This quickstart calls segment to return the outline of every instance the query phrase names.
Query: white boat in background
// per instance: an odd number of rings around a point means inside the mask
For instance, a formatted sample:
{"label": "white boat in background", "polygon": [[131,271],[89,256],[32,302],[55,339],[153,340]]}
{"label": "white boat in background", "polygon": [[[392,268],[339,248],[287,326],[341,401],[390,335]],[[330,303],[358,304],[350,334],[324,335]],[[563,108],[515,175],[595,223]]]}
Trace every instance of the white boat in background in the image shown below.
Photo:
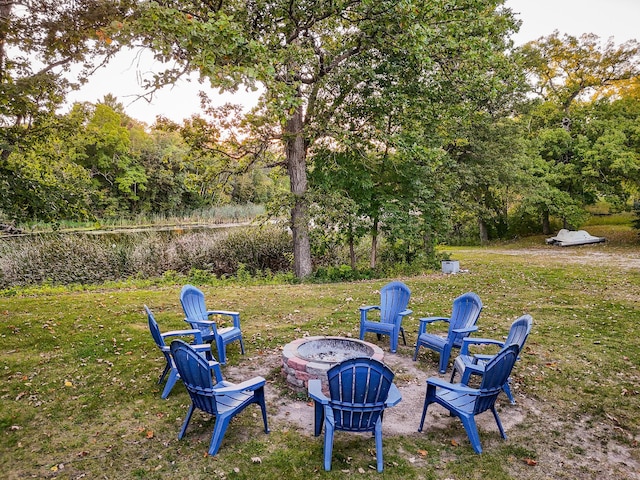
{"label": "white boat in background", "polygon": [[561,229],[555,237],[546,238],[546,243],[549,244],[559,246],[571,246],[606,242],[606,238],[593,236],[584,230],[573,231],[566,229]]}

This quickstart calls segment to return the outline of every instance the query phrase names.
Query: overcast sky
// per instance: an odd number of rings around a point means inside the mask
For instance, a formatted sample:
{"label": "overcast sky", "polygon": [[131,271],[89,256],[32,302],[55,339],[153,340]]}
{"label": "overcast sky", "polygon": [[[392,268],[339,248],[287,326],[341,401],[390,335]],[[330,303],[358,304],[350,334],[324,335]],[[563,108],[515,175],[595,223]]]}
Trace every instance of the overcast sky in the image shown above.
{"label": "overcast sky", "polygon": [[[135,99],[142,91],[140,76],[157,67],[149,53],[138,58],[131,52],[125,52],[112,61],[108,67],[100,69],[82,89],[70,94],[69,101],[88,101],[94,103],[101,100],[108,93],[115,95],[125,106],[126,112],[133,118],[152,124],[157,115],[163,115],[179,123],[184,119],[200,111],[198,91],[204,90],[217,105],[231,100],[235,103],[255,104],[256,94],[242,91],[234,97],[217,95],[217,92],[198,82],[195,76],[191,82],[182,81],[157,93],[152,103]],[[517,45],[551,34],[554,30],[576,36],[586,33],[594,33],[604,40],[612,37],[617,44],[632,39],[640,39],[640,0],[507,0],[505,5],[514,11],[522,22],[520,31],[514,38]]]}

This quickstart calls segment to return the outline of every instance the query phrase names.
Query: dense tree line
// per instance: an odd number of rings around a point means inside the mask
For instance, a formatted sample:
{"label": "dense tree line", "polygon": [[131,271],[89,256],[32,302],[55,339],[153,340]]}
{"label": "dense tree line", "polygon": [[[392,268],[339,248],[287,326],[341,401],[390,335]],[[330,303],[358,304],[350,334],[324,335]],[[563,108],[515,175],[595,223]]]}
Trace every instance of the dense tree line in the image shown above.
{"label": "dense tree line", "polygon": [[[379,239],[384,236],[394,261],[410,262],[432,258],[436,242],[451,238],[488,240],[531,231],[551,232],[552,221],[579,227],[588,206],[603,199],[616,208],[626,208],[637,194],[640,180],[640,62],[638,42],[603,42],[591,33],[576,37],[554,33],[516,49],[510,39],[519,24],[501,0],[382,1],[378,0],[206,2],[197,0],[125,2],[39,0],[24,6],[5,1],[0,12],[1,92],[0,209],[4,218],[16,220],[82,218],[176,211],[231,202],[266,203],[274,215],[287,216],[293,236],[294,272],[302,278],[311,272],[311,257],[340,244],[350,247],[352,267],[356,265],[356,245],[369,238],[369,264],[376,267]],[[247,114],[231,106],[215,109],[204,105],[203,114],[177,124],[160,118],[150,127],[130,118],[114,97],[95,105],[77,103],[68,114],[56,114],[70,85],[62,82],[67,64],[105,61],[123,44],[149,48],[170,67],[147,80],[151,88],[160,88],[193,71],[220,89],[261,88],[259,104]],[[40,33],[22,44],[27,28]]]}

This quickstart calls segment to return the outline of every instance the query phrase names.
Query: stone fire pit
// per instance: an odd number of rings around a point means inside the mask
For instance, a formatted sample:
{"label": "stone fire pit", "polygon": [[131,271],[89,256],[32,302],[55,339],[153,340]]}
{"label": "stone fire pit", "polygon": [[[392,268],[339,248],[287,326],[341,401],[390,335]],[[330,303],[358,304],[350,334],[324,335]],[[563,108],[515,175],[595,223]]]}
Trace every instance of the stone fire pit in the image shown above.
{"label": "stone fire pit", "polygon": [[328,388],[326,372],[334,365],[348,359],[359,357],[367,357],[382,361],[384,356],[382,349],[377,346],[367,342],[351,338],[316,336],[297,339],[284,346],[282,355],[283,361],[283,372],[290,387],[297,392],[306,392],[309,379],[321,379],[324,391]]}

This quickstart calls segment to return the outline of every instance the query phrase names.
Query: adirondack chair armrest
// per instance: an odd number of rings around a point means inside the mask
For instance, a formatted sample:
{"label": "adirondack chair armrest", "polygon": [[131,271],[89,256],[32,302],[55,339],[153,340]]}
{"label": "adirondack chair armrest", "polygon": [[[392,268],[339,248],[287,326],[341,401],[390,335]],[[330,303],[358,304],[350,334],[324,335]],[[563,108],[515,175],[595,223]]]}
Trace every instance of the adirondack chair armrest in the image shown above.
{"label": "adirondack chair armrest", "polygon": [[402,399],[402,397],[396,385],[395,384],[391,384],[386,402],[385,403],[385,407],[392,407],[398,404]]}
{"label": "adirondack chair armrest", "polygon": [[472,363],[474,364],[465,364],[465,373],[467,369],[468,370],[473,374],[483,375],[485,369],[484,368],[482,363],[482,365],[477,363],[477,362]]}
{"label": "adirondack chair armrest", "polygon": [[424,318],[420,318],[419,321],[419,328],[418,335],[420,335],[426,332],[427,326],[429,324],[434,323],[439,321],[443,321],[448,323],[451,319],[447,317],[426,317]]}
{"label": "adirondack chair armrest", "polygon": [[453,332],[458,333],[470,333],[478,330],[478,327],[476,326],[470,326],[470,327],[454,329],[452,329]]}
{"label": "adirondack chair armrest", "polygon": [[211,320],[207,320],[201,319],[197,320],[186,318],[185,317],[185,322],[187,322],[191,324],[198,325],[209,326],[216,325],[217,322]]}
{"label": "adirondack chair armrest", "polygon": [[401,317],[412,314],[414,312],[410,309],[408,309],[401,311],[398,315]]}
{"label": "adirondack chair armrest", "polygon": [[258,376],[238,384],[236,384],[219,388],[214,387],[213,391],[215,395],[226,395],[232,393],[236,393],[246,391],[253,391],[257,390],[262,387],[266,384],[266,380],[262,377]]}
{"label": "adirondack chair armrest", "polygon": [[192,348],[198,352],[211,352],[211,344],[203,344],[205,343],[201,344],[191,345]]}
{"label": "adirondack chair armrest", "polygon": [[380,306],[376,305],[371,305],[369,306],[365,306],[359,307],[360,312],[361,314],[361,318],[365,319],[367,315],[368,312],[374,310],[380,310]]}
{"label": "adirondack chair armrest", "polygon": [[208,316],[215,315],[224,315],[228,316],[235,317],[239,316],[240,314],[241,313],[232,311],[216,310],[210,310],[206,312]]}
{"label": "adirondack chair armrest", "polygon": [[504,346],[504,342],[492,339],[475,337],[467,337],[462,340],[462,345],[460,351],[460,355],[469,355],[469,347],[472,345],[497,345],[502,347]]}
{"label": "adirondack chair armrest", "polygon": [[195,329],[190,329],[186,330],[178,330],[161,333],[162,339],[177,336],[184,336],[193,335],[196,344],[203,344],[202,337],[200,330]]}
{"label": "adirondack chair armrest", "polygon": [[442,388],[447,390],[465,394],[476,395],[480,392],[480,390],[468,387],[464,385],[457,383],[451,383],[444,380],[438,377],[431,377],[427,379],[427,385]]}
{"label": "adirondack chair armrest", "polygon": [[330,399],[322,392],[321,385],[321,381],[318,379],[310,379],[308,383],[308,394],[314,401],[318,402],[323,405],[328,405]]}
{"label": "adirondack chair armrest", "polygon": [[367,320],[367,313],[373,310],[380,310],[380,306],[374,305],[371,306],[365,306],[359,307],[360,313],[360,321],[363,322]]}

